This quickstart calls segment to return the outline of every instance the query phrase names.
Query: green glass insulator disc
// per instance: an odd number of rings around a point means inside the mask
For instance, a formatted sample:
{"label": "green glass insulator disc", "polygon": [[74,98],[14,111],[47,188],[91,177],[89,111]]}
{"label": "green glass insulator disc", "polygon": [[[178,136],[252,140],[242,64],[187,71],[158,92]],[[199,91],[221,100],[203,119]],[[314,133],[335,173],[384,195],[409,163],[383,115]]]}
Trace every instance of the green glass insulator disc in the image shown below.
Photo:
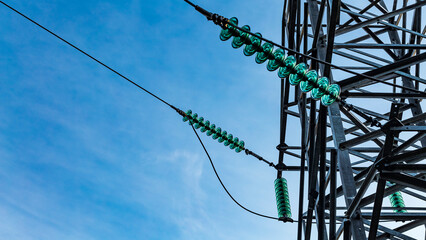
{"label": "green glass insulator disc", "polygon": [[284,209],[282,208],[286,209],[290,209],[291,206],[290,205],[288,202],[288,200],[284,201],[280,201],[283,199],[279,199],[279,201],[277,201],[277,208],[280,209]]}
{"label": "green glass insulator disc", "polygon": [[214,139],[218,139],[221,135],[221,128],[219,127],[217,128],[216,129],[216,130],[212,137]]}
{"label": "green glass insulator disc", "polygon": [[[226,24],[226,28],[221,30],[220,37],[221,40],[224,41],[228,40],[229,39],[234,35],[238,34],[239,31],[234,27],[229,24]],[[235,17],[233,17],[229,19],[229,22],[234,24],[236,27],[238,24],[238,19]]]}
{"label": "green glass insulator disc", "polygon": [[205,121],[203,126],[202,126],[200,130],[201,132],[205,132],[209,129],[210,123],[208,120],[206,121]]}
{"label": "green glass insulator disc", "polygon": [[395,204],[396,205],[404,204],[404,202],[401,195],[395,194],[395,193],[390,196],[390,200],[393,205]]}
{"label": "green glass insulator disc", "polygon": [[196,123],[194,125],[195,128],[198,129],[204,125],[204,118],[202,117],[200,117]]}
{"label": "green glass insulator disc", "polygon": [[195,113],[190,116],[192,117],[189,117],[189,123],[188,121],[189,125],[191,125],[197,121],[198,114],[196,113]]}
{"label": "green glass insulator disc", "polygon": [[405,204],[403,200],[399,199],[397,200],[395,200],[391,201],[392,206],[397,207],[401,207]]}
{"label": "green glass insulator disc", "polygon": [[280,206],[282,207],[277,207],[278,211],[278,215],[280,218],[283,217],[291,217],[288,215],[291,215],[290,210],[289,212],[290,207],[288,206]]}
{"label": "green glass insulator disc", "polygon": [[341,89],[339,85],[337,84],[332,84],[328,89],[328,91],[331,97],[336,100],[339,98],[341,91]]}
{"label": "green glass insulator disc", "polygon": [[402,198],[401,196],[399,199],[394,201],[395,206],[400,207],[405,207],[405,203],[403,199]]}
{"label": "green glass insulator disc", "polygon": [[268,61],[267,68],[268,71],[274,71],[278,69],[279,67],[284,65],[284,50],[282,49],[276,49],[273,54],[274,58]]}
{"label": "green glass insulator disc", "polygon": [[294,69],[296,65],[296,60],[294,56],[289,56],[285,58],[284,62],[284,66],[280,67],[278,71],[278,75],[280,78],[284,78],[288,77],[292,72],[293,74]]}
{"label": "green glass insulator disc", "polygon": [[[239,31],[239,36],[235,36],[233,39],[232,43],[232,47],[236,49],[239,48],[246,43],[248,43],[249,40],[250,42],[249,34],[245,32],[241,31]],[[250,31],[250,27],[247,25],[245,25],[241,28],[248,31]]]}
{"label": "green glass insulator disc", "polygon": [[187,116],[183,117],[182,121],[183,119],[183,123],[184,122],[188,121],[190,116],[191,116],[192,112],[191,110],[188,110],[186,113]]}
{"label": "green glass insulator disc", "polygon": [[229,149],[235,149],[238,145],[239,141],[238,137],[235,137],[232,141],[229,147],[231,148]]}
{"label": "green glass insulator disc", "polygon": [[214,133],[216,129],[214,128],[216,128],[215,124],[212,124],[207,131],[206,135],[209,136],[210,136]]}
{"label": "green glass insulator disc", "polygon": [[286,211],[290,210],[291,207],[290,204],[282,202],[279,202],[277,205],[277,209],[279,209],[279,211]]}
{"label": "green glass insulator disc", "polygon": [[402,196],[401,192],[398,191],[398,192],[393,193],[392,196]]}
{"label": "green glass insulator disc", "polygon": [[263,36],[259,33],[255,33],[256,36],[255,36],[251,36],[249,40],[251,44],[247,44],[244,48],[244,50],[243,52],[245,56],[250,56],[257,52],[261,49],[261,42],[262,42],[257,36],[261,37]]}
{"label": "green glass insulator disc", "polygon": [[340,86],[336,84],[331,84],[327,89],[328,94],[323,95],[321,98],[321,102],[324,106],[328,106],[335,102],[338,98],[340,94],[341,90]]}
{"label": "green glass insulator disc", "polygon": [[272,58],[273,56],[273,45],[269,43],[265,43],[261,46],[263,47],[260,50],[256,55],[255,61],[259,64],[263,63],[268,59]]}
{"label": "green glass insulator disc", "polygon": [[308,92],[310,91],[316,86],[318,78],[318,75],[316,70],[312,70],[306,73],[306,77],[300,82],[300,89],[304,92]]}
{"label": "green glass insulator disc", "polygon": [[307,74],[308,66],[304,63],[299,63],[301,64],[297,64],[294,69],[294,73],[290,75],[289,81],[291,85],[298,85],[305,77],[306,72]]}
{"label": "green glass insulator disc", "polygon": [[326,92],[326,91],[329,86],[329,81],[327,77],[321,77],[323,78],[319,78],[317,82],[317,87],[313,89],[312,88],[311,97],[315,100],[317,100],[321,98]]}
{"label": "green glass insulator disc", "polygon": [[[280,184],[284,186],[285,187],[287,187],[287,182],[283,181],[276,184]],[[278,188],[277,186],[279,185],[277,185],[275,190],[278,191],[283,191],[283,188]]]}
{"label": "green glass insulator disc", "polygon": [[284,178],[277,178],[274,182],[274,184],[277,190],[277,186],[278,187],[284,183],[285,184],[287,184],[287,180]]}
{"label": "green glass insulator disc", "polygon": [[241,140],[238,142],[238,145],[235,150],[237,153],[242,152],[240,151],[244,150],[245,142]]}
{"label": "green glass insulator disc", "polygon": [[291,218],[292,214],[291,216],[291,212],[290,208],[287,208],[285,215],[289,218]]}
{"label": "green glass insulator disc", "polygon": [[224,145],[227,146],[231,144],[233,139],[233,135],[231,134],[230,134],[226,137],[228,138],[224,141]]}
{"label": "green glass insulator disc", "polygon": [[218,140],[219,144],[220,143],[224,142],[227,138],[227,131],[222,131],[222,132]]}

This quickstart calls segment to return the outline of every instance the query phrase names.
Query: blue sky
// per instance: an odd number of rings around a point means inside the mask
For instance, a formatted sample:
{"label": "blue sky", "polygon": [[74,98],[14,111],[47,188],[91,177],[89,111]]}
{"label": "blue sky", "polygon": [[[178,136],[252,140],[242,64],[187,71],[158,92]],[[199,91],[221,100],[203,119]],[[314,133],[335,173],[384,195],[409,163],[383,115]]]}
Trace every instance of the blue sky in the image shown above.
{"label": "blue sky", "polygon": [[[1,74],[0,103],[0,215],[3,220],[0,226],[0,239],[256,239],[295,235],[297,226],[260,218],[245,212],[234,204],[225,194],[214,175],[200,146],[190,128],[176,113],[89,59],[4,7],[0,7],[0,57]],[[233,50],[228,42],[219,41],[219,28],[206,20],[182,1],[67,1],[59,0],[21,1],[17,0],[9,3],[29,16],[183,110],[191,109],[245,141],[247,147],[273,161],[277,158],[279,115],[279,81],[274,73],[267,72],[264,65],[256,65],[253,58],[244,57],[241,50]],[[225,183],[239,201],[255,211],[275,216],[276,210],[273,183],[276,173],[273,169],[242,153],[237,154],[205,136],[202,136]],[[282,3],[274,1],[197,1],[198,4],[229,17],[238,16],[241,23],[246,23],[275,40],[279,39]],[[293,211],[296,216],[297,178],[294,174],[294,185],[290,186]]]}
{"label": "blue sky", "polygon": [[[251,215],[235,205],[221,188],[191,128],[172,110],[117,76],[4,7],[0,7],[0,65],[2,72],[0,77],[0,159],[2,166],[0,170],[0,239],[269,239],[275,237],[296,238],[296,224],[285,224]],[[248,148],[276,163],[278,152],[275,148],[279,139],[279,79],[262,65],[255,64],[254,57],[245,57],[240,49],[234,50],[229,42],[219,41],[219,28],[206,20],[183,1],[92,0],[88,1],[43,0],[35,1],[14,0],[8,3],[125,75],[183,110],[190,109],[243,140]],[[277,216],[273,184],[276,174],[272,168],[242,153],[237,154],[203,134],[200,134],[208,149],[225,184],[236,199],[249,208],[267,215]],[[277,42],[280,38],[282,1],[208,1],[198,0],[197,4],[228,17],[237,16],[241,25],[249,24],[252,29]],[[288,180],[293,216],[297,216],[297,206],[299,177],[297,173],[284,173]],[[299,120],[290,117],[287,144],[299,144]],[[285,162],[289,165],[296,165],[300,161],[286,155]],[[384,111],[382,105],[376,104],[376,108]]]}

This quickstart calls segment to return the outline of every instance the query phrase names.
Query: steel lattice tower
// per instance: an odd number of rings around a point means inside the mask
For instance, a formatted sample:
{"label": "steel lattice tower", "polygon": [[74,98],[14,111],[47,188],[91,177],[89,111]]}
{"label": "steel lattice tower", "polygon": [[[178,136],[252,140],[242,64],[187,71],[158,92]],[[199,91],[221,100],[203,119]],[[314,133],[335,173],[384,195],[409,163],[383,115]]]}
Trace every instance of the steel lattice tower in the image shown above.
{"label": "steel lattice tower", "polygon": [[[326,108],[296,87],[290,86],[288,79],[281,79],[281,138],[278,146],[280,163],[285,162],[287,154],[300,158],[300,192],[298,218],[298,239],[310,239],[313,231],[317,231],[318,239],[400,239],[414,239],[403,233],[418,227],[423,236],[426,222],[426,163],[426,128],[425,124],[426,114],[422,110],[421,102],[425,97],[424,93],[426,81],[421,70],[426,60],[426,45],[422,43],[426,30],[424,15],[426,1],[387,1],[379,0],[349,1],[331,0],[327,1],[300,0],[284,2],[282,45],[317,58],[371,77],[377,80],[357,75],[347,74],[333,67],[299,56],[298,60],[305,62],[342,88],[341,100]],[[288,117],[300,117],[301,131],[301,145],[289,146],[286,142],[286,129],[290,127],[287,121]],[[282,165],[279,176],[292,168]],[[304,189],[306,179],[308,179],[308,189]],[[401,196],[405,197],[405,207],[401,200]]]}
{"label": "steel lattice tower", "polygon": [[[252,33],[248,25],[239,27],[237,18],[228,19],[220,15],[211,13],[191,3],[198,11],[223,28],[220,37],[223,42],[232,38],[232,48],[241,48],[244,44],[244,55],[249,56],[256,54],[256,63],[267,63],[267,70],[276,71],[281,78],[280,141],[277,147],[279,153],[278,164],[269,164],[277,169],[277,179],[275,183],[279,221],[292,222],[286,179],[284,177],[287,171],[300,171],[298,214],[293,214],[293,218],[298,220],[298,239],[311,239],[314,234],[320,239],[401,239],[414,239],[404,233],[417,227],[416,239],[423,238],[426,221],[426,135],[426,113],[423,113],[421,104],[426,95],[425,91],[426,81],[422,76],[426,73],[421,71],[426,61],[426,44],[421,44],[426,32],[421,13],[425,10],[426,1],[401,1],[367,0],[352,2],[338,0],[304,1],[284,1],[282,23],[282,40],[281,45],[268,40],[259,33]],[[294,128],[294,124],[290,124],[288,117],[296,117],[300,123],[300,144],[294,144],[295,136],[287,136],[287,128]],[[300,159],[300,165],[288,164],[287,156]],[[253,154],[261,161],[265,159]]]}

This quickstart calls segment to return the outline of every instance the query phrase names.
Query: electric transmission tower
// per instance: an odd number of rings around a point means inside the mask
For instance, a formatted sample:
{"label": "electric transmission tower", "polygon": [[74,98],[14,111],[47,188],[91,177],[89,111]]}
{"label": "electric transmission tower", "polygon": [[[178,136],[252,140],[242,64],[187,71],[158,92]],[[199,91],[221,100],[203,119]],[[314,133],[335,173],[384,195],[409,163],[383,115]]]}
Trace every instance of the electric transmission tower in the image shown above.
{"label": "electric transmission tower", "polygon": [[[426,63],[426,45],[421,42],[426,36],[425,20],[422,14],[426,1],[396,0],[392,1],[376,0],[351,1],[331,0],[312,1],[285,0],[282,21],[282,41],[278,45],[260,34],[252,32],[248,25],[238,26],[238,19],[225,17],[211,13],[187,1],[200,12],[222,28],[220,39],[224,41],[231,39],[233,48],[242,48],[245,56],[255,55],[256,64],[266,62],[268,71],[276,71],[281,81],[281,111],[279,153],[278,163],[272,165],[277,169],[277,178],[275,182],[279,220],[289,222],[298,219],[298,239],[311,239],[314,230],[319,239],[414,239],[404,233],[415,228],[420,235],[416,239],[425,238],[424,227],[426,223],[426,160],[426,114],[422,110],[421,101],[426,98],[424,73],[420,70]],[[285,176],[286,171],[300,171],[299,196],[298,209],[291,213]],[[289,146],[286,135],[289,116],[300,119],[300,144]],[[286,166],[286,156],[300,157],[300,166]],[[244,146],[235,142],[230,145],[238,151],[244,150]],[[195,117],[195,124],[204,124]]]}
{"label": "electric transmission tower", "polygon": [[[277,163],[270,162],[245,147],[245,142],[189,110],[184,112],[141,86],[2,1],[0,3],[12,10],[168,106],[182,116],[185,122],[189,122],[203,147],[222,186],[233,201],[245,210],[259,216],[297,224],[297,239],[310,239],[315,235],[319,239],[396,239],[417,240],[425,237],[424,226],[426,222],[426,114],[422,110],[421,101],[426,98],[426,72],[420,68],[426,64],[426,44],[422,44],[426,31],[424,13],[426,1],[391,0],[362,0],[358,1],[322,0],[285,0],[282,21],[282,41],[278,44],[268,39],[258,32],[253,33],[248,25],[239,26],[237,17],[228,18],[210,12],[190,2],[185,0],[199,12],[221,27],[220,38],[223,42],[231,39],[233,48],[242,48],[245,56],[254,56],[257,64],[265,63],[268,71],[276,71],[281,83],[281,90],[279,155]],[[266,163],[277,170],[275,188],[278,216],[272,217],[249,210],[234,199],[220,179],[209,155],[197,133],[196,128],[238,153],[242,152]],[[300,171],[298,210],[291,209],[290,202],[289,193],[285,176],[287,171]],[[287,128],[291,127],[288,121],[289,116],[297,118],[300,124],[300,143],[288,145]],[[286,165],[287,156],[300,159],[300,165]],[[408,236],[405,232],[416,229],[416,238]]]}

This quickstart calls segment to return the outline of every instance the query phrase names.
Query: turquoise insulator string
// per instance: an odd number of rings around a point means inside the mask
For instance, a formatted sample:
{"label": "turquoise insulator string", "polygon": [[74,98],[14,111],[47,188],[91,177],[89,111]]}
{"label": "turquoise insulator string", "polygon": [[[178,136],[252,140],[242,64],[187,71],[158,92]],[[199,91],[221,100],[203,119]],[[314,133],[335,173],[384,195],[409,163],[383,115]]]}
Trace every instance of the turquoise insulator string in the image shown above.
{"label": "turquoise insulator string", "polygon": [[319,77],[316,70],[310,70],[308,65],[305,63],[297,63],[295,56],[285,56],[284,50],[279,48],[274,51],[274,45],[268,42],[263,43],[259,37],[263,36],[259,33],[255,33],[254,35],[249,34],[250,28],[247,24],[242,27],[243,31],[242,31],[234,26],[238,26],[238,20],[236,17],[232,17],[220,32],[220,39],[223,41],[229,40],[233,36],[232,47],[235,48],[239,48],[246,44],[243,51],[244,55],[249,56],[256,54],[255,60],[257,64],[262,64],[268,60],[267,66],[267,70],[272,71],[278,70],[278,76],[281,78],[285,78],[289,77],[290,84],[295,86],[298,85],[303,92],[311,92],[312,99],[321,101],[324,106],[328,106],[340,99],[341,87],[336,84],[330,84],[328,78],[324,77]]}
{"label": "turquoise insulator string", "polygon": [[390,201],[391,205],[394,209],[392,210],[396,213],[404,213],[408,212],[405,209],[405,205],[401,192],[398,191],[390,195],[389,196]]}
{"label": "turquoise insulator string", "polygon": [[189,124],[194,126],[195,129],[200,129],[201,132],[206,132],[206,136],[212,136],[213,139],[218,140],[219,144],[223,142],[225,146],[229,146],[231,150],[235,150],[238,153],[245,149],[244,145],[245,145],[244,141],[240,140],[232,135],[227,133],[228,132],[223,130],[219,127],[216,127],[215,124],[211,124],[210,121],[206,120],[202,117],[198,117],[198,113],[192,113],[192,111],[188,110],[182,120],[189,123]]}
{"label": "turquoise insulator string", "polygon": [[274,182],[275,190],[278,215],[279,218],[291,218],[291,211],[289,195],[288,191],[287,180],[284,178],[277,178]]}

